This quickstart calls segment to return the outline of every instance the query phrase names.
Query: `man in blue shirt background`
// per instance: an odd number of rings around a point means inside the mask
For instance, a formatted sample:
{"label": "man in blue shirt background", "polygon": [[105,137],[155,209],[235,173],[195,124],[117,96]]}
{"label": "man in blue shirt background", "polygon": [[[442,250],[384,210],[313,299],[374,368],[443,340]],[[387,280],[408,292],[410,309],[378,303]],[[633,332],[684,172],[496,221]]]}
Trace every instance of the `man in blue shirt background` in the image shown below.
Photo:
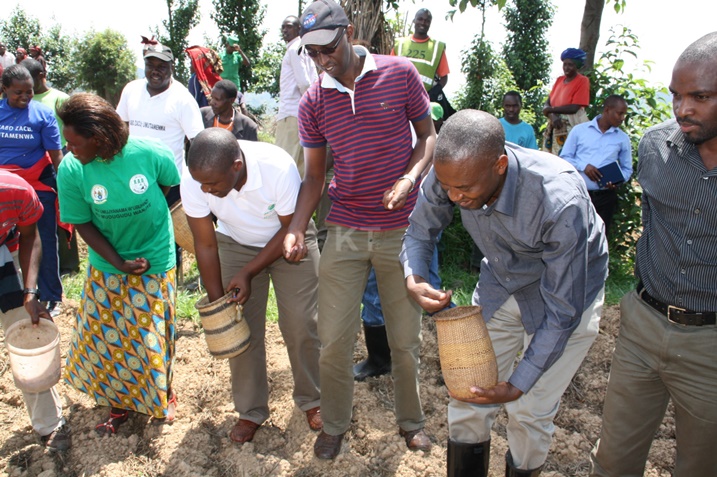
{"label": "man in blue shirt background", "polygon": [[560,156],[571,164],[578,170],[585,181],[592,203],[605,224],[605,232],[607,236],[618,201],[616,184],[609,182],[603,187],[598,184],[603,175],[598,169],[613,163],[617,162],[622,173],[623,181],[629,181],[633,171],[631,142],[628,135],[619,128],[625,120],[627,105],[625,99],[617,95],[611,95],[604,101],[603,112],[591,121],[577,125],[570,132],[561,152]]}
{"label": "man in blue shirt background", "polygon": [[520,114],[522,107],[522,96],[516,91],[508,91],[503,98],[504,117],[500,118],[500,122],[505,132],[506,141],[511,142],[523,147],[537,150],[538,148],[534,130],[531,126],[520,119]]}

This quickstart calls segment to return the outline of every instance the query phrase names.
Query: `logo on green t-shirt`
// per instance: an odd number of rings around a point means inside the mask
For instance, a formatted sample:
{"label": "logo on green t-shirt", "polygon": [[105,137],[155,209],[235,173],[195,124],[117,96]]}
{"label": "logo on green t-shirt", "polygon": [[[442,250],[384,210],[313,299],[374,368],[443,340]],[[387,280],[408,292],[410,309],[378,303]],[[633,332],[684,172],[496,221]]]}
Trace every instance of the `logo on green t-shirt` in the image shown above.
{"label": "logo on green t-shirt", "polygon": [[148,180],[145,176],[141,174],[137,174],[132,177],[129,182],[129,186],[132,191],[136,194],[144,194],[147,190],[149,186]]}
{"label": "logo on green t-shirt", "polygon": [[108,197],[108,193],[106,188],[104,186],[97,184],[92,187],[91,194],[93,199],[96,204],[102,204],[106,202]]}

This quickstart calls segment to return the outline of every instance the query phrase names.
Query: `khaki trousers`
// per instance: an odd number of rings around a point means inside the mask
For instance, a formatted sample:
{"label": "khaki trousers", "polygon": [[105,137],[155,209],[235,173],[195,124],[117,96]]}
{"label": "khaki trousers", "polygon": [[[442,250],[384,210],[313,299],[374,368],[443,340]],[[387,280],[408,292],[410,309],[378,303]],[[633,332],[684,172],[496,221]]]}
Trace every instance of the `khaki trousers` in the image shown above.
{"label": "khaki trousers", "polygon": [[[250,346],[245,352],[229,360],[234,404],[241,418],[260,424],[269,417],[265,333],[266,312],[270,279],[273,284],[278,307],[278,323],[287,349],[294,382],[293,398],[296,404],[303,412],[319,405],[320,400],[318,360],[320,346],[317,333],[318,266],[319,256],[313,224],[313,231],[307,231],[306,243],[309,249],[309,255],[298,264],[289,263],[282,256],[251,280],[252,294],[242,308],[251,332]],[[217,236],[223,283],[225,287],[235,274],[259,253],[260,248],[243,246],[226,236],[217,232]]]}
{"label": "khaki trousers", "polygon": [[276,127],[275,144],[283,149],[293,157],[299,171],[301,177],[304,178],[304,152],[299,140],[298,122],[298,118],[293,116],[289,116],[278,121]]}
{"label": "khaki trousers", "polygon": [[[561,357],[546,371],[531,389],[517,400],[504,404],[509,420],[507,427],[508,444],[516,468],[525,470],[539,468],[546,460],[554,431],[553,419],[557,412],[562,395],[577,371],[599,331],[599,324],[604,298],[604,289],[583,313],[579,324],[572,334]],[[533,336],[525,333],[517,300],[512,295],[486,324],[498,360],[499,381],[507,381],[511,376],[516,358],[528,347]],[[476,405],[452,399],[449,403],[448,416],[450,439],[458,442],[477,443],[489,440],[491,428],[501,405]]]}
{"label": "khaki trousers", "polygon": [[591,476],[630,477],[643,475],[650,446],[654,436],[663,419],[669,399],[674,403],[677,447],[677,454],[673,477],[700,477],[717,476],[717,326],[685,326],[668,322],[666,316],[659,313],[642,301],[635,291],[631,291],[621,300],[621,326],[613,358],[604,406],[601,436],[591,457]]}
{"label": "khaki trousers", "polygon": [[380,300],[383,306],[388,342],[391,350],[392,372],[395,395],[395,414],[399,426],[407,431],[423,428],[425,419],[419,396],[418,371],[421,336],[421,309],[410,297],[405,286],[402,267],[398,258],[405,229],[385,231],[365,231],[329,224],[327,239],[321,254],[319,288],[319,335],[321,342],[320,370],[322,391],[321,407],[325,433],[332,435],[343,434],[349,427],[351,418],[354,383],[352,367],[354,346],[360,326],[360,305],[371,266],[376,270]]}

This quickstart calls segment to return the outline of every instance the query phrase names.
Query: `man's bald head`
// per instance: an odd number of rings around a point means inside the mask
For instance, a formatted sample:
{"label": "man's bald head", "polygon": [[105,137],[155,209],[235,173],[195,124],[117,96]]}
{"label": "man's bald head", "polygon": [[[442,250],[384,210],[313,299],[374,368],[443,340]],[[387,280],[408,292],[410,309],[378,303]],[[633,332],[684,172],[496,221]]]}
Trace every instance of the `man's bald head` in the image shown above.
{"label": "man's bald head", "polygon": [[187,164],[190,170],[195,170],[225,172],[229,170],[236,160],[240,158],[241,152],[235,136],[227,130],[220,128],[208,128],[198,134],[193,140],[187,156]]}
{"label": "man's bald head", "polygon": [[458,112],[445,122],[437,139],[434,154],[434,161],[448,163],[459,163],[468,159],[477,160],[484,158],[494,160],[503,153],[505,145],[505,131],[497,118],[483,111],[467,109]]}

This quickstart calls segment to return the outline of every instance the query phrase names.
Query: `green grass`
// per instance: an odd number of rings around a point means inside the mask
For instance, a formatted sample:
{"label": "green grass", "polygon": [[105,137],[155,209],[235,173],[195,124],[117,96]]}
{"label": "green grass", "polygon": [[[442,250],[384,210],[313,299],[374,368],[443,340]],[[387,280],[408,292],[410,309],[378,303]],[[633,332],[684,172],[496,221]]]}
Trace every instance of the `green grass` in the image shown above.
{"label": "green grass", "polygon": [[65,297],[79,302],[85,283],[87,271],[87,259],[83,259],[80,264],[80,268],[79,273],[64,275],[61,280]]}
{"label": "green grass", "polygon": [[618,304],[623,296],[628,292],[636,287],[637,282],[634,275],[634,263],[630,260],[624,260],[614,255],[610,255],[609,270],[609,275],[606,284],[605,305],[614,305]]}

